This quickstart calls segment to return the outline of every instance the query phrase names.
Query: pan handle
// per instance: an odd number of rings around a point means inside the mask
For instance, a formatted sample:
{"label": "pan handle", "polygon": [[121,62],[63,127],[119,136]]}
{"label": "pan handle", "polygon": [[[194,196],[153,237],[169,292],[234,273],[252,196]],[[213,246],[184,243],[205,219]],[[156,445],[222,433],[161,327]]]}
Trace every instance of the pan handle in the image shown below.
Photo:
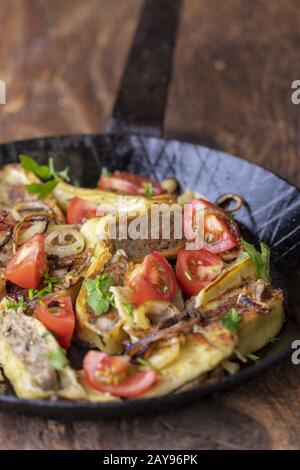
{"label": "pan handle", "polygon": [[171,77],[173,53],[175,45],[177,26],[180,12],[181,0],[145,0],[131,48],[127,61],[108,128],[108,132],[117,134],[129,132],[135,132],[155,136],[163,136],[164,114],[167,102],[169,81]]}

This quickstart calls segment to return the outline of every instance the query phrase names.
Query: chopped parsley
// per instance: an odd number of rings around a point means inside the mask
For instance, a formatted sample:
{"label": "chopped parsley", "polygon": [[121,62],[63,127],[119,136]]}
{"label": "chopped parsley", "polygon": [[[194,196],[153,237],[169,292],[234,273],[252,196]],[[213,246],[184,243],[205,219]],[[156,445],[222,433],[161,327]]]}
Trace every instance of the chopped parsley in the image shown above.
{"label": "chopped parsley", "polygon": [[45,338],[52,334],[48,329],[47,331],[45,331],[42,335],[43,338]]}
{"label": "chopped parsley", "polygon": [[45,296],[45,295],[53,293],[54,289],[53,290],[53,285],[60,282],[60,279],[57,277],[51,277],[47,272],[44,276],[44,281],[45,281],[47,285],[41,289],[40,290],[36,289],[29,289],[28,294],[29,300],[31,300]]}
{"label": "chopped parsley", "polygon": [[3,301],[3,303],[6,309],[10,309],[23,308],[25,311],[27,307],[27,306],[26,302],[21,300],[17,302],[12,301],[7,298],[4,298]]}
{"label": "chopped parsley", "polygon": [[57,349],[50,351],[46,352],[45,354],[48,359],[50,366],[54,369],[59,371],[63,371],[68,364],[69,362],[66,356],[66,354],[63,348],[59,347]]}
{"label": "chopped parsley", "polygon": [[241,318],[239,314],[236,310],[235,308],[230,308],[225,316],[223,316],[221,321],[223,326],[229,330],[235,333],[237,333],[240,331],[239,324],[241,320]]}
{"label": "chopped parsley", "polygon": [[106,273],[101,275],[97,275],[94,279],[87,279],[84,284],[87,291],[87,303],[93,310],[96,314],[100,315],[107,312],[111,306],[115,307],[113,296],[114,295],[108,291],[113,284],[113,277],[110,273]]}
{"label": "chopped parsley", "polygon": [[151,198],[153,195],[153,187],[151,183],[144,183],[143,187],[144,189],[144,194],[147,198]]}
{"label": "chopped parsley", "polygon": [[274,345],[272,344],[277,344],[279,342],[279,338],[277,337],[271,337],[268,339],[268,343]]}
{"label": "chopped parsley", "polygon": [[259,356],[258,356],[254,354],[249,354],[245,357],[255,363],[259,362],[260,360]]}
{"label": "chopped parsley", "polygon": [[126,311],[126,312],[128,315],[133,316],[134,308],[134,306],[130,303],[123,303],[123,306]]}
{"label": "chopped parsley", "polygon": [[111,176],[112,173],[105,167],[103,167],[101,171],[101,176],[108,177],[106,176]]}
{"label": "chopped parsley", "polygon": [[241,243],[244,249],[249,255],[253,261],[255,265],[256,271],[258,276],[266,281],[270,282],[270,248],[262,241],[260,244],[261,253],[256,250],[255,246],[247,242],[243,239],[241,239]]}
{"label": "chopped parsley", "polygon": [[33,300],[33,299],[42,297],[53,292],[53,287],[52,283],[47,283],[49,284],[45,287],[39,290],[30,288],[28,292],[28,294],[29,300]]}
{"label": "chopped parsley", "polygon": [[45,199],[55,188],[61,179],[68,181],[70,180],[68,173],[69,169],[67,168],[61,171],[56,171],[54,167],[54,162],[53,158],[49,158],[48,165],[40,165],[34,160],[30,157],[26,155],[20,155],[20,161],[22,166],[26,171],[30,171],[42,180],[47,180],[42,183],[32,183],[25,185],[26,190],[31,194],[36,195],[40,199]]}
{"label": "chopped parsley", "polygon": [[156,370],[157,370],[150,362],[143,358],[137,358],[136,362],[141,365],[149,369]]}

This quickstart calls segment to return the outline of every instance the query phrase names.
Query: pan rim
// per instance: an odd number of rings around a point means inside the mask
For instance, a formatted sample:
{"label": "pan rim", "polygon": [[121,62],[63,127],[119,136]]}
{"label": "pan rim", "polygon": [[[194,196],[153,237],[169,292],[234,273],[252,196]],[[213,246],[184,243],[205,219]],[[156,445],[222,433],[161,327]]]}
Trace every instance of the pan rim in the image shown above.
{"label": "pan rim", "polygon": [[[117,401],[115,402],[94,403],[86,401],[74,402],[34,399],[22,399],[12,395],[0,395],[0,406],[1,410],[5,411],[5,405],[9,405],[7,411],[11,411],[11,406],[16,405],[16,411],[22,407],[33,414],[39,411],[47,412],[54,411],[60,412],[65,411],[73,411],[76,419],[76,412],[93,411],[98,411],[95,417],[99,417],[104,410],[108,412],[121,411],[132,407],[138,404],[138,408],[147,408],[147,406],[156,408],[163,407],[169,403],[191,401],[198,394],[198,398],[229,388],[256,375],[265,370],[272,364],[287,356],[292,348],[288,346],[268,356],[258,363],[250,365],[233,375],[220,380],[214,383],[201,385],[194,388],[156,397],[141,399]],[[179,139],[168,139],[131,132],[126,134],[104,133],[81,133],[47,136],[42,136],[25,139],[21,139],[13,141],[1,142],[0,147],[25,143],[43,141],[75,139],[81,140],[85,138],[111,138],[134,137],[148,140],[153,139],[164,142],[178,142],[198,147],[227,155],[250,167],[255,167],[273,175],[297,191],[298,197],[300,197],[300,189],[295,185],[272,170],[222,150],[217,150],[200,144],[189,142]],[[102,415],[104,418],[109,416],[109,413]],[[286,323],[293,322],[290,318]]]}

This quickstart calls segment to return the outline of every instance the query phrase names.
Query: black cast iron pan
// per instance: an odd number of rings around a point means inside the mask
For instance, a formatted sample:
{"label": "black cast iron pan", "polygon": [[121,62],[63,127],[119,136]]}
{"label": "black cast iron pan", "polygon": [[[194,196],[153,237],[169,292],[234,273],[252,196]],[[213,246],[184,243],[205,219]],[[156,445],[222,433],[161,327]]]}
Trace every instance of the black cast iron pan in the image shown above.
{"label": "black cast iron pan", "polygon": [[183,403],[232,386],[263,371],[289,352],[293,340],[300,337],[300,224],[300,193],[298,189],[274,174],[237,157],[197,145],[173,140],[167,141],[159,137],[162,133],[163,115],[172,60],[172,54],[180,5],[180,0],[147,0],[143,9],[114,110],[109,134],[103,135],[77,135],[38,139],[8,143],[0,146],[0,165],[17,161],[21,152],[36,158],[40,162],[46,162],[49,156],[53,156],[58,167],[70,166],[71,176],[83,186],[95,186],[101,167],[126,170],[158,179],[173,177],[177,179],[182,189],[193,188],[213,201],[220,195],[227,192],[234,192],[242,196],[249,204],[238,212],[238,221],[258,240],[262,239],[272,247],[272,263],[275,282],[284,288],[288,299],[286,324],[279,336],[280,340],[277,344],[268,346],[260,353],[260,362],[246,367],[236,374],[219,382],[166,396],[152,399],[99,404],[18,399],[9,387],[0,398],[0,408],[7,411],[59,418],[85,419],[90,418],[132,416],[139,412],[165,410]]}

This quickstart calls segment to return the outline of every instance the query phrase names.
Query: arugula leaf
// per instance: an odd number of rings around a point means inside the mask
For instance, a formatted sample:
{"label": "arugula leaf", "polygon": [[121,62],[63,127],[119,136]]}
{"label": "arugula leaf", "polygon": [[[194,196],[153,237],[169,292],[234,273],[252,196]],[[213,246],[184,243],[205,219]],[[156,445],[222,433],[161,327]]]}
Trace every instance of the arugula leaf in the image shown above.
{"label": "arugula leaf", "polygon": [[153,187],[151,183],[144,183],[143,187],[144,189],[144,194],[147,198],[151,198],[153,195]]}
{"label": "arugula leaf", "polygon": [[111,176],[112,173],[105,167],[103,167],[101,171],[101,176],[107,177],[105,176]]}
{"label": "arugula leaf", "polygon": [[94,279],[87,279],[84,284],[87,291],[87,303],[93,310],[96,314],[100,315],[107,312],[111,306],[115,307],[113,296],[109,291],[110,288],[113,284],[113,277],[110,273],[106,273],[101,275],[97,275]]}
{"label": "arugula leaf", "polygon": [[254,245],[247,242],[243,239],[241,239],[241,243],[244,249],[249,255],[252,259],[255,265],[256,271],[258,276],[266,281],[270,282],[270,248],[263,242],[260,243],[261,254],[257,251]]}
{"label": "arugula leaf", "polygon": [[260,361],[260,360],[259,356],[258,356],[254,354],[249,354],[245,357],[255,363]]}
{"label": "arugula leaf", "polygon": [[127,314],[131,316],[133,316],[134,308],[134,306],[130,303],[123,303],[123,307],[125,308]]}
{"label": "arugula leaf", "polygon": [[65,351],[60,347],[59,347],[55,350],[49,351],[45,353],[45,354],[48,359],[50,366],[54,369],[62,372],[69,363],[68,359],[67,359]]}
{"label": "arugula leaf", "polygon": [[55,188],[59,182],[59,180],[49,180],[48,182],[44,183],[32,183],[24,186],[29,193],[37,196],[39,200],[45,199]]}
{"label": "arugula leaf", "polygon": [[239,324],[241,320],[241,318],[238,312],[234,308],[230,308],[227,313],[221,320],[223,326],[229,330],[233,332],[237,333],[240,331]]}

